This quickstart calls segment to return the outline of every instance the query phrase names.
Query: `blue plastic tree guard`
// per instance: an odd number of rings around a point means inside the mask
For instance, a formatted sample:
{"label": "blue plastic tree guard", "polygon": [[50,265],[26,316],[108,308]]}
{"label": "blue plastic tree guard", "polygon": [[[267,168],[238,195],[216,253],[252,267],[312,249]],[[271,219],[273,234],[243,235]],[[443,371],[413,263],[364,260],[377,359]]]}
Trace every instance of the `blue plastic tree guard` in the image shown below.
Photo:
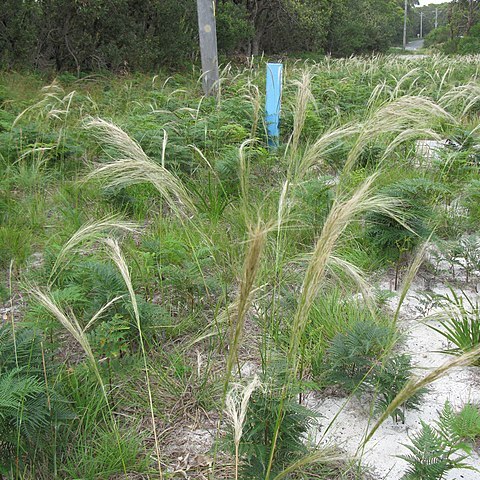
{"label": "blue plastic tree guard", "polygon": [[282,79],[283,64],[279,63],[267,63],[266,86],[266,118],[265,116],[268,139],[269,146],[274,148],[278,147],[280,131],[279,127],[281,107]]}

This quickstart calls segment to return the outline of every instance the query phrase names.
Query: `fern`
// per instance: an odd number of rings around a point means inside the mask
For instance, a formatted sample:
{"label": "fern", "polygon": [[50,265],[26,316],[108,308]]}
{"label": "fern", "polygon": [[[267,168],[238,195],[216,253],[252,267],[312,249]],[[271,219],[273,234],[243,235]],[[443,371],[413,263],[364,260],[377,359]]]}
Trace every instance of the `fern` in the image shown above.
{"label": "fern", "polygon": [[49,444],[48,437],[50,433],[50,425],[63,423],[73,417],[65,401],[53,391],[47,393],[46,385],[40,378],[25,373],[25,368],[16,368],[6,373],[0,375],[0,464],[7,465],[21,460],[16,457],[16,452],[24,453],[31,452]]}
{"label": "fern", "polygon": [[72,418],[68,405],[54,390],[47,390],[41,362],[41,353],[38,338],[31,330],[23,329],[18,329],[14,339],[10,325],[5,325],[0,328],[0,467],[8,467],[12,465],[20,465],[24,456],[33,456],[35,451],[50,443],[47,439],[51,431],[50,426],[58,425]]}
{"label": "fern", "polygon": [[458,439],[457,437],[452,435],[453,431],[452,427],[454,422],[455,414],[450,402],[446,401],[442,410],[439,415],[439,419],[436,423],[438,428],[438,430],[445,439],[450,439],[453,441],[457,441]]}
{"label": "fern", "polygon": [[410,438],[412,445],[405,445],[411,453],[398,456],[410,464],[402,480],[442,480],[447,472],[453,469],[472,469],[472,467],[464,462],[471,450],[470,446],[463,442],[454,429],[456,415],[450,403],[446,402],[434,427],[421,421],[422,428],[420,432]]}
{"label": "fern", "polygon": [[238,150],[236,147],[228,146],[223,149],[214,167],[225,192],[230,195],[234,195],[238,193],[239,181],[239,159]]}
{"label": "fern", "polygon": [[406,445],[412,454],[399,457],[410,463],[410,466],[402,479],[409,480],[441,480],[449,470],[456,468],[469,468],[463,461],[467,456],[462,455],[454,459],[450,457],[454,452],[446,439],[437,431],[429,425],[422,422],[422,429],[419,434],[412,437],[412,445]]}
{"label": "fern", "polygon": [[478,406],[470,404],[468,404],[463,407],[461,411],[456,414],[451,425],[452,432],[460,438],[472,442],[476,441],[480,436],[480,412]]}
{"label": "fern", "polygon": [[9,432],[20,428],[25,436],[31,439],[35,430],[44,427],[48,424],[48,409],[45,401],[45,408],[42,408],[42,403],[41,398],[45,392],[44,385],[35,377],[24,373],[22,368],[16,368],[4,374],[0,378],[0,418],[2,421],[2,438],[8,438]]}
{"label": "fern", "polygon": [[67,305],[74,310],[79,318],[83,317],[89,319],[104,305],[115,297],[126,293],[126,287],[118,271],[113,265],[97,260],[84,260],[80,262],[73,263],[69,268],[62,272],[62,278],[58,279],[61,285],[60,291],[55,291],[54,295],[61,305]]}
{"label": "fern", "polygon": [[19,365],[28,365],[28,369],[30,373],[40,373],[41,355],[38,336],[31,330],[26,328],[18,329],[15,334],[15,340],[12,334],[12,329],[10,325],[4,324],[0,329],[0,374],[7,372]]}
{"label": "fern", "polygon": [[449,438],[451,442],[455,442],[458,447],[465,451],[470,451],[472,442],[480,436],[480,412],[476,406],[469,404],[465,405],[460,412],[455,412],[450,402],[448,400],[444,406],[437,422],[437,426],[439,430],[445,438]]}
{"label": "fern", "polygon": [[120,274],[114,266],[110,264],[92,260],[92,261],[83,262],[80,268],[80,273],[84,280],[86,280],[90,291],[92,293],[97,297],[103,297],[103,300],[108,300],[119,294],[125,293],[125,286]]}

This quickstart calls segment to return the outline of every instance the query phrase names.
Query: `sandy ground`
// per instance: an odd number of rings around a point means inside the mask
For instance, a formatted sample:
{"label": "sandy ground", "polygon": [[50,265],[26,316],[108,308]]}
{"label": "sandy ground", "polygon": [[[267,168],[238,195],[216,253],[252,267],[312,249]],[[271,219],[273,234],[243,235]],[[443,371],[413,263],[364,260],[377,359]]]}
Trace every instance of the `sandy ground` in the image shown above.
{"label": "sandy ground", "polygon": [[[407,411],[405,423],[396,423],[391,419],[386,420],[366,446],[363,452],[358,450],[366,433],[373,425],[370,400],[356,397],[350,399],[325,395],[321,392],[312,392],[304,398],[306,406],[320,414],[319,424],[309,434],[309,441],[318,444],[333,444],[343,449],[348,455],[359,458],[375,480],[401,480],[408,464],[397,456],[409,452],[403,444],[410,444],[409,437],[421,428],[420,420],[433,424],[438,418],[438,414],[448,399],[454,408],[460,408],[466,403],[480,403],[480,369],[473,367],[455,369],[431,386],[419,409]],[[428,277],[428,282],[419,278],[414,282],[401,308],[400,327],[406,336],[399,349],[410,354],[417,374],[422,377],[430,370],[452,359],[449,355],[438,352],[447,347],[445,339],[425,324],[419,297],[428,285],[433,293],[443,295],[449,294],[448,282],[452,280],[445,261],[443,271],[436,277]],[[199,466],[207,464],[214,439],[212,431],[195,427],[184,431],[185,435],[180,435],[184,440],[184,445],[178,445],[178,463],[173,470],[190,472]],[[445,478],[449,480],[479,480],[480,472],[462,469],[451,471]],[[466,285],[462,278],[462,270],[457,268],[455,282],[459,283],[465,295],[474,300],[480,299],[474,284]],[[242,377],[245,381],[259,371],[255,361],[245,361],[242,367]],[[473,467],[480,469],[480,456],[474,452],[468,461]],[[377,287],[382,290],[391,289],[392,281],[388,277]],[[397,296],[389,300],[388,306],[394,313],[398,301]],[[456,292],[461,295],[460,288],[455,288]],[[435,307],[429,313],[435,312]]]}
{"label": "sandy ground", "polygon": [[[480,374],[474,366],[455,370],[432,385],[428,394],[426,394],[418,411],[407,411],[405,424],[396,424],[389,418],[378,430],[363,452],[362,463],[370,468],[375,479],[399,480],[407,468],[407,463],[396,456],[409,452],[403,444],[409,444],[409,436],[421,427],[420,420],[429,423],[435,422],[438,418],[438,413],[448,399],[454,407],[460,408],[467,402],[480,402]],[[349,401],[345,398],[321,396],[312,392],[307,398],[306,405],[323,416],[317,431],[312,433],[316,443],[333,443],[341,447],[350,454],[361,456],[362,452],[357,451],[365,434],[371,426],[369,422],[369,404],[354,398]],[[421,375],[453,358],[437,351],[447,347],[445,339],[422,322],[422,317],[418,309],[420,303],[417,297],[424,288],[422,280],[413,284],[401,308],[401,325],[407,336],[400,350],[411,354],[417,375]],[[463,469],[453,470],[444,478],[472,480],[480,478],[480,472]],[[444,281],[439,281],[432,289],[435,293],[444,295],[450,293]],[[480,457],[475,452],[467,463],[480,469]],[[471,298],[477,299],[478,295],[474,290],[463,288],[464,292]],[[393,311],[396,307],[397,299],[393,298],[389,306]],[[389,281],[382,283],[381,288],[389,288]],[[332,421],[341,409],[338,419]]]}

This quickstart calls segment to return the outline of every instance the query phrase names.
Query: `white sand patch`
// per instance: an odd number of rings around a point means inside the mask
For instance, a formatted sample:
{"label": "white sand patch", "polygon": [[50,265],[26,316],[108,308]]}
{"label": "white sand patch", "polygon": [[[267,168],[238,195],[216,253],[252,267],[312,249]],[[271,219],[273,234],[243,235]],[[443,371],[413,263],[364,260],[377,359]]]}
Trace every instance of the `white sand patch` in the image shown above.
{"label": "white sand patch", "polygon": [[[396,455],[407,454],[409,450],[401,444],[410,444],[409,437],[421,428],[420,420],[433,424],[438,418],[438,413],[448,399],[454,407],[459,408],[468,402],[480,402],[480,386],[478,369],[474,367],[455,369],[431,386],[428,394],[426,394],[418,411],[413,410],[407,411],[405,424],[396,424],[390,418],[381,426],[363,452],[358,451],[366,432],[370,429],[373,423],[370,413],[370,400],[351,398],[325,397],[312,393],[306,399],[306,406],[322,415],[319,428],[313,435],[317,443],[333,443],[344,449],[347,453],[361,457],[364,465],[369,466],[377,479],[397,480],[402,477],[408,465]],[[421,375],[453,358],[437,351],[446,348],[445,339],[422,322],[419,317],[419,310],[423,309],[419,297],[424,286],[421,281],[413,285],[401,308],[401,324],[407,336],[401,350],[411,355],[417,374]],[[480,472],[463,470],[453,470],[444,478],[472,480],[480,478]],[[432,289],[437,294],[446,295],[451,291],[442,283]],[[475,452],[467,463],[480,469],[480,458]],[[394,298],[389,301],[389,307],[394,311],[398,300]],[[473,299],[478,298],[478,294],[468,289],[467,295]],[[388,281],[381,286],[388,288]]]}

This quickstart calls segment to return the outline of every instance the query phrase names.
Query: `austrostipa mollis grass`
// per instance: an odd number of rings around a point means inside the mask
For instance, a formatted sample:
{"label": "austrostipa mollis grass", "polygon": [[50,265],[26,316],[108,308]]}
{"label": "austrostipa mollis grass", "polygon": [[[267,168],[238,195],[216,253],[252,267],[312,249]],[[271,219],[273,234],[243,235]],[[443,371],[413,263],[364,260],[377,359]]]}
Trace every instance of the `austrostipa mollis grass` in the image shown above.
{"label": "austrostipa mollis grass", "polygon": [[142,329],[140,315],[135,293],[132,282],[129,269],[117,241],[108,237],[105,241],[108,253],[118,269],[127,287],[132,305],[135,318],[144,366],[145,379],[147,388],[148,398],[151,420],[152,430],[154,438],[158,472],[161,480],[163,477],[163,472],[161,464],[160,452],[153,401],[149,370]]}
{"label": "austrostipa mollis grass", "polygon": [[108,187],[121,187],[141,183],[151,183],[164,199],[171,210],[179,216],[190,215],[195,212],[195,207],[188,193],[180,179],[161,165],[156,163],[149,158],[137,142],[118,126],[110,122],[100,119],[90,119],[85,124],[86,128],[95,131],[99,142],[117,152],[120,158],[113,159],[97,165],[87,178],[100,180]]}
{"label": "austrostipa mollis grass", "polygon": [[[42,431],[48,442],[16,442],[19,478],[184,478],[365,480],[361,463],[369,461],[379,477],[402,477],[400,461],[389,474],[391,456],[376,449],[393,422],[374,427],[389,416],[402,418],[422,388],[456,368],[467,378],[462,356],[478,346],[478,319],[463,314],[476,309],[478,241],[471,242],[468,264],[464,237],[476,238],[479,214],[477,198],[479,127],[478,56],[449,57],[433,54],[426,58],[385,55],[284,61],[281,144],[276,151],[267,149],[263,118],[265,68],[262,58],[243,58],[244,68],[229,62],[221,71],[221,98],[201,97],[198,66],[165,76],[160,70],[154,79],[134,72],[134,65],[125,65],[123,76],[60,73],[54,83],[41,90],[44,77],[0,71],[0,264],[8,281],[0,283],[0,315],[13,339],[0,354],[0,376],[4,375],[7,361],[23,375],[34,363],[25,361],[23,335],[27,329],[41,344],[39,379],[53,406],[55,394],[64,395],[75,415],[64,423],[53,418]],[[447,276],[472,301],[439,327],[452,343],[453,362],[434,372],[430,366],[429,338],[424,338],[422,355],[400,334],[409,324],[410,288],[445,286]],[[439,260],[433,277],[425,247],[419,247],[435,226],[428,249],[440,247],[439,237],[452,245],[448,261]],[[428,161],[420,162],[417,140],[436,140],[442,145]],[[392,264],[405,283],[398,293],[391,291]],[[393,453],[407,442],[406,433],[395,428],[390,437],[396,442]],[[393,331],[378,348],[360,349],[380,338],[383,327]],[[377,240],[389,227],[400,232],[388,245]],[[431,368],[410,381],[410,357],[416,369]],[[425,412],[435,410],[433,395],[424,396]],[[25,426],[28,422],[21,411],[8,416]],[[227,426],[234,442],[222,442]],[[326,409],[333,391],[336,408]],[[402,184],[409,195],[394,196]],[[455,383],[455,372],[441,381]],[[334,448],[341,437],[344,453]],[[449,390],[432,384],[431,392]],[[343,431],[352,409],[356,415]],[[426,211],[425,222],[414,222]]]}
{"label": "austrostipa mollis grass", "polygon": [[249,400],[256,388],[261,388],[261,384],[257,376],[256,376],[245,386],[238,384],[233,384],[225,399],[225,411],[228,419],[232,426],[235,452],[235,480],[238,480],[239,460],[239,447],[243,431],[243,427],[246,417]]}
{"label": "austrostipa mollis grass", "polygon": [[68,257],[74,253],[79,245],[100,240],[107,235],[110,235],[115,232],[133,232],[137,231],[138,227],[135,223],[123,220],[117,215],[105,217],[101,219],[88,222],[83,225],[75,232],[65,244],[57,256],[54,264],[51,270],[49,283],[51,284],[61,271],[63,262],[66,262]]}

